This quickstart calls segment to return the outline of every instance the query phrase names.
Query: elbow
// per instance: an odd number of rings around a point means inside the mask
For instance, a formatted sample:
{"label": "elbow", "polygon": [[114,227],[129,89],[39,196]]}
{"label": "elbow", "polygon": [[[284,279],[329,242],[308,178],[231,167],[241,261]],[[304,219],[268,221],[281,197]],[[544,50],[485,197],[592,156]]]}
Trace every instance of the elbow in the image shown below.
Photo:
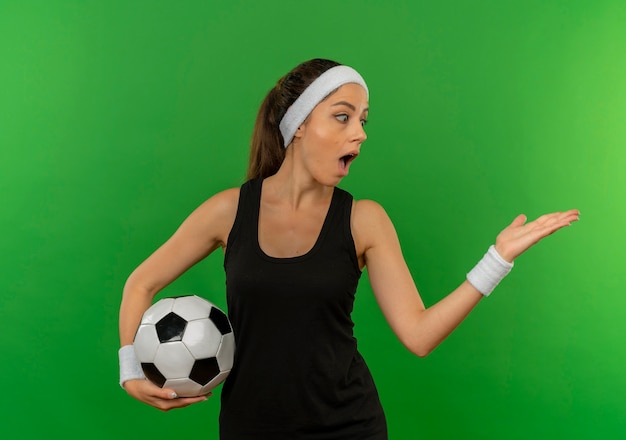
{"label": "elbow", "polygon": [[443,339],[437,329],[422,319],[420,314],[415,318],[411,319],[410,325],[399,326],[394,330],[401,343],[413,354],[421,358],[424,358],[434,351]]}
{"label": "elbow", "polygon": [[419,347],[410,348],[410,351],[415,355],[421,358],[425,358],[426,357],[433,351],[434,347],[423,346],[419,346]]}
{"label": "elbow", "polygon": [[421,358],[424,358],[430,354],[437,346],[433,344],[430,344],[426,341],[420,338],[410,341],[406,340],[402,341],[404,346],[413,354]]}
{"label": "elbow", "polygon": [[418,351],[413,351],[413,355],[414,354],[418,357],[423,358],[427,357],[432,351],[433,350],[420,350]]}
{"label": "elbow", "polygon": [[144,297],[152,300],[156,294],[160,291],[160,287],[141,276],[136,269],[127,279],[124,285],[122,293],[124,298],[131,295],[135,295],[139,294]]}

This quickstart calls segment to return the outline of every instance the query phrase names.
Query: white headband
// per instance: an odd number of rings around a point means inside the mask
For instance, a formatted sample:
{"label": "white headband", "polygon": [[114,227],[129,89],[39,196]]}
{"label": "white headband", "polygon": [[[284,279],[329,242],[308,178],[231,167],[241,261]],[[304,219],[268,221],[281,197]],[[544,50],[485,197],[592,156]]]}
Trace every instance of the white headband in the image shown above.
{"label": "white headband", "polygon": [[344,65],[340,65],[329,69],[322,74],[308,86],[289,108],[280,122],[279,128],[284,140],[284,147],[287,147],[291,142],[297,129],[305,120],[315,107],[332,92],[341,86],[348,83],[355,83],[361,85],[365,90],[369,98],[369,93],[365,82],[359,73],[350,67]]}

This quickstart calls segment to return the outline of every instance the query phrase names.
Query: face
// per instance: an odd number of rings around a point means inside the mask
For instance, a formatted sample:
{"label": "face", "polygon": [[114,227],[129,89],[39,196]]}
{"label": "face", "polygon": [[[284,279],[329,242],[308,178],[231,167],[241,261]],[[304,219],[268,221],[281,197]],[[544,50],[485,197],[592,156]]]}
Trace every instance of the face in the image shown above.
{"label": "face", "polygon": [[348,173],[350,165],[360,152],[361,145],[367,138],[364,127],[368,113],[367,95],[364,88],[357,84],[350,83],[342,86],[316,106],[305,122],[298,129],[295,135],[304,166],[314,179],[325,185],[333,186],[339,183]]}

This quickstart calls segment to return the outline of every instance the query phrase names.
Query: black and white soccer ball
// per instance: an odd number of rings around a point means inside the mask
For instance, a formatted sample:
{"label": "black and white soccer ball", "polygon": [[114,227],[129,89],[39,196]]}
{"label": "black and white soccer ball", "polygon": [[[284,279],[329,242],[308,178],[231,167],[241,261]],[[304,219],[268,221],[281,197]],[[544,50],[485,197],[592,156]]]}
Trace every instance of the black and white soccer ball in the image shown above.
{"label": "black and white soccer ball", "polygon": [[135,353],[147,379],[160,387],[171,388],[181,397],[201,396],[207,394],[226,379],[233,365],[235,342],[231,325],[225,313],[210,302],[198,296],[191,295],[172,298],[161,299],[151,306],[144,314],[134,340]]}

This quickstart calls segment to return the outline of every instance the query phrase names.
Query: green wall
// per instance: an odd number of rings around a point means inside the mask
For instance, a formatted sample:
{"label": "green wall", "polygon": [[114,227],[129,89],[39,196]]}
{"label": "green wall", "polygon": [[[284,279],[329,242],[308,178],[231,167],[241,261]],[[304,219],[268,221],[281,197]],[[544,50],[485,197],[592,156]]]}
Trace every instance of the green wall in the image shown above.
{"label": "green wall", "polygon": [[[361,348],[375,376],[388,417],[391,439],[618,439],[626,434],[625,330],[626,239],[623,230],[626,181],[626,4],[621,0],[571,1],[312,1],[0,1],[0,266],[1,428],[11,438],[164,438],[186,435],[216,440],[219,398],[166,415],[131,399],[117,386],[117,314],[123,282],[134,267],[168,237],[190,211],[215,192],[243,182],[250,133],[258,105],[275,80],[299,62],[314,57],[332,58],[358,68],[369,83],[371,94],[368,139],[343,186],[359,198],[371,198],[383,204],[396,224],[407,260],[426,304],[432,304],[460,283],[498,233],[521,211],[532,217],[554,210],[580,208],[581,222],[549,239],[519,258],[513,272],[433,354],[422,360],[408,353],[393,336],[376,305],[365,276],[360,286],[354,319]],[[222,257],[211,255],[162,293],[166,296],[197,292],[224,307]]]}

